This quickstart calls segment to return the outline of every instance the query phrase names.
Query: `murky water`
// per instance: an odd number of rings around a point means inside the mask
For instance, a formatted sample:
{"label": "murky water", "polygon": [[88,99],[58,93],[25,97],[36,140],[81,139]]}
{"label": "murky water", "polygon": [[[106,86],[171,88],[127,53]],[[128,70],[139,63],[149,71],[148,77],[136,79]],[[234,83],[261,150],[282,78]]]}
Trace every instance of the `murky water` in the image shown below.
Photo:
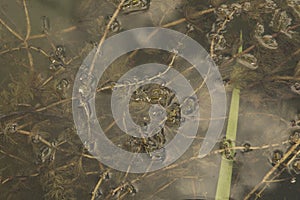
{"label": "murky water", "polygon": [[[77,134],[72,115],[72,88],[77,71],[85,58],[92,49],[97,46],[113,13],[119,4],[119,0],[63,0],[1,0],[0,8],[0,103],[0,199],[180,199],[214,199],[218,181],[223,149],[217,144],[211,153],[202,159],[196,158],[210,121],[211,100],[206,86],[201,86],[204,80],[186,60],[176,57],[172,67],[183,75],[195,90],[195,94],[198,99],[200,113],[198,133],[191,146],[178,160],[167,167],[150,173],[138,174],[125,173],[110,168],[95,159],[87,150]],[[230,199],[244,199],[250,193],[250,199],[296,199],[299,192],[299,147],[295,147],[298,140],[296,133],[300,125],[299,51],[300,43],[300,6],[298,0],[273,1],[269,0],[239,1],[212,0],[207,2],[176,0],[142,2],[131,0],[131,6],[122,9],[109,31],[107,37],[138,27],[159,26],[172,29],[185,34],[200,43],[214,59],[218,66],[225,84],[228,102],[230,102],[232,88],[239,86],[241,89],[237,138],[235,142],[236,154],[233,159],[233,174]],[[143,152],[153,157],[153,151],[170,142],[175,136],[178,130],[178,124],[185,122],[178,114],[177,99],[171,97],[173,93],[166,89],[151,85],[147,87],[138,89],[130,104],[130,112],[134,121],[141,126],[146,126],[151,119],[148,113],[152,104],[160,104],[167,107],[167,126],[163,132],[148,140],[139,140],[124,133],[114,122],[111,109],[111,98],[116,82],[128,71],[139,65],[149,63],[160,63],[168,66],[172,61],[174,55],[164,51],[148,49],[126,54],[114,61],[104,73],[99,82],[96,97],[96,106],[97,118],[107,137],[117,146],[131,152]],[[273,173],[268,174],[286,153],[291,153]],[[165,160],[172,159],[167,152],[154,158]],[[242,44],[245,51],[243,56],[237,55],[238,47]],[[86,118],[86,109],[83,105],[82,118]],[[267,176],[266,180],[253,192],[252,191]],[[226,130],[226,124],[222,136],[217,140],[221,142]],[[89,144],[91,148],[97,144]],[[243,40],[239,41],[241,33]],[[294,151],[288,152],[294,146]]]}

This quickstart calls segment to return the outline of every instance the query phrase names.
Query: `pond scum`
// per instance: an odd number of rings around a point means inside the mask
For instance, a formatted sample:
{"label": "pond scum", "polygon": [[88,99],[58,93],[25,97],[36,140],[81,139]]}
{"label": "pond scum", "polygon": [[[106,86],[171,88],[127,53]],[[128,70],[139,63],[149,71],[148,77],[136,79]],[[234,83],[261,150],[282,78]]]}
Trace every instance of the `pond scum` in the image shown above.
{"label": "pond scum", "polygon": [[[40,15],[32,8],[37,1],[18,0],[14,1],[6,1],[0,4],[0,41],[1,79],[0,105],[0,199],[142,199],[154,199],[159,197],[163,199],[171,199],[172,190],[168,190],[179,178],[187,177],[185,169],[187,163],[197,161],[197,155],[187,156],[164,169],[158,178],[160,171],[142,174],[122,173],[104,166],[87,151],[77,135],[73,120],[71,102],[73,80],[82,61],[89,51],[101,44],[105,38],[126,29],[126,18],[132,15],[155,14],[155,9],[160,7],[161,1],[139,0],[105,0],[113,12],[106,14],[98,12],[104,2],[93,0],[77,1],[74,11],[74,20],[71,26],[57,28],[48,16]],[[227,159],[240,163],[233,151],[242,154],[256,155],[265,150],[269,150],[268,159],[261,159],[269,165],[269,169],[251,188],[247,187],[238,192],[232,190],[232,199],[264,199],[270,185],[285,182],[297,185],[300,172],[300,60],[300,2],[296,0],[271,0],[235,1],[213,0],[200,3],[196,0],[188,0],[178,4],[179,15],[171,20],[150,24],[180,31],[198,41],[209,53],[218,66],[229,94],[234,87],[239,87],[242,104],[263,111],[258,113],[240,113],[240,117],[254,115],[281,121],[285,128],[279,132],[287,137],[275,136],[275,144],[267,141],[263,144],[252,141],[228,141],[220,138],[220,147],[216,147],[207,157],[230,155]],[[173,137],[174,131],[180,122],[180,106],[175,103],[171,105],[165,103],[175,95],[165,88],[150,85],[140,97],[139,90],[133,95],[132,106],[143,106],[146,100],[169,108],[167,124],[173,131],[160,132],[147,140],[130,137],[122,137],[113,132],[111,137],[127,150],[134,152],[145,152],[155,159],[164,159],[164,155],[152,155],[153,151],[162,148]],[[109,94],[116,85],[117,78],[108,74],[106,80],[100,80],[97,96]],[[139,62],[138,54],[132,53],[113,65],[117,66],[124,65],[133,66]],[[153,50],[145,55],[159,55],[164,63],[176,62],[180,64],[179,58]],[[14,17],[6,12],[5,5],[12,6],[22,17]],[[73,34],[82,34],[90,38],[80,42]],[[149,123],[148,119],[136,117],[137,124]],[[147,183],[155,182],[159,184],[145,187],[143,181]],[[277,105],[282,105],[281,112],[273,110]],[[112,123],[107,125],[107,131],[114,130]],[[215,197],[202,195],[202,199],[210,199]],[[195,194],[190,197],[176,197],[180,199],[194,198]],[[201,178],[190,175],[193,181]],[[158,90],[158,96],[153,95],[153,90]],[[237,52],[242,43],[243,52]],[[204,97],[209,98],[208,94],[203,92]],[[69,39],[62,39],[67,34]],[[243,39],[239,39],[242,31]],[[56,23],[61,19],[57,16]],[[198,94],[201,88],[196,88]],[[163,99],[163,104],[157,99]]]}

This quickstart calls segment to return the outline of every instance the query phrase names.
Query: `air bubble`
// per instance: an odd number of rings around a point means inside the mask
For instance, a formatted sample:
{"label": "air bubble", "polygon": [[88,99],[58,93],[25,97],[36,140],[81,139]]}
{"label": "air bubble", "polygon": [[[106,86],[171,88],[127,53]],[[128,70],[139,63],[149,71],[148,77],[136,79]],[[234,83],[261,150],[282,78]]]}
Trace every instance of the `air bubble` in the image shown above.
{"label": "air bubble", "polygon": [[79,79],[81,84],[88,85],[89,85],[89,86],[94,88],[96,84],[96,79],[93,75],[88,72],[84,72],[80,75]]}
{"label": "air bubble", "polygon": [[162,149],[155,150],[151,152],[150,151],[150,156],[153,161],[157,161],[160,162],[164,161],[166,157],[166,153],[164,148],[160,148]]}
{"label": "air bubble", "polygon": [[197,106],[197,100],[193,97],[187,97],[184,101],[182,105],[181,106],[181,110],[184,115],[189,115],[191,114],[196,110]]}

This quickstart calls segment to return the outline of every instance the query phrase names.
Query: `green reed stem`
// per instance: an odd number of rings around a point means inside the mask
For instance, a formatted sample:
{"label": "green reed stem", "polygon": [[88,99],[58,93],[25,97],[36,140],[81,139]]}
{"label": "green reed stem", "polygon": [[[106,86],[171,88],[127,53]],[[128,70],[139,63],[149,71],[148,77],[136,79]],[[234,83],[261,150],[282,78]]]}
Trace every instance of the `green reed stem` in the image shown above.
{"label": "green reed stem", "polygon": [[[218,200],[229,200],[230,196],[230,192],[232,175],[233,163],[233,159],[230,159],[226,158],[223,154],[220,168],[219,175],[217,189],[215,199]],[[226,140],[230,140],[232,145],[231,147],[234,148],[235,146],[236,137],[238,120],[239,107],[240,93],[240,89],[237,87],[235,87],[232,92],[232,94],[230,108],[226,133]],[[238,50],[238,53],[242,52],[242,44]],[[242,42],[242,31],[240,35],[240,39]],[[233,154],[235,153],[233,149]]]}

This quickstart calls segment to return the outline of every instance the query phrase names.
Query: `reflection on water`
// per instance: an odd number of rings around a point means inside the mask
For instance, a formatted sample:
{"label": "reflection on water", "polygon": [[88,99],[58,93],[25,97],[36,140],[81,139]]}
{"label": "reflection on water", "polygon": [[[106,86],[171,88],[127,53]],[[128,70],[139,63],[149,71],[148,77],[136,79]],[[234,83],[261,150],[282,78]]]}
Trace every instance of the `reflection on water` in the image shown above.
{"label": "reflection on water", "polygon": [[[98,44],[120,1],[116,0],[61,1],[57,0],[2,0],[0,4],[0,83],[0,199],[214,199],[218,179],[221,156],[227,147],[217,145],[209,155],[201,160],[197,158],[199,149],[209,123],[211,102],[206,85],[202,86],[203,78],[183,59],[176,57],[172,67],[187,78],[196,91],[201,113],[198,134],[189,150],[176,162],[165,168],[151,173],[137,174],[124,173],[109,168],[96,160],[86,149],[77,135],[73,120],[71,103],[72,87],[76,73],[86,55]],[[178,0],[126,0],[119,14],[108,29],[108,37],[123,31],[138,27],[151,26],[160,26],[173,29],[186,34],[196,40],[206,49],[217,64],[224,79],[229,99],[233,85],[241,85],[241,101],[236,146],[236,155],[232,155],[234,161],[233,178],[231,186],[231,199],[244,199],[258,183],[262,184],[250,195],[252,199],[295,199],[299,191],[299,138],[300,114],[299,78],[300,17],[299,0],[290,0],[220,1],[213,0],[205,2]],[[162,146],[169,143],[175,135],[179,124],[184,122],[178,113],[181,108],[184,113],[190,113],[194,108],[196,99],[188,98],[185,105],[178,105],[173,93],[166,88],[167,84],[163,87],[151,86],[137,89],[131,98],[130,111],[135,122],[141,126],[147,127],[152,118],[148,112],[153,104],[170,107],[166,111],[165,131],[145,140],[124,134],[114,121],[110,108],[110,98],[118,80],[124,73],[138,65],[153,62],[169,65],[173,60],[171,53],[150,49],[130,53],[120,57],[105,71],[98,84],[96,99],[96,109],[99,122],[109,139],[121,148],[134,152],[144,152],[162,161],[168,159],[168,153],[160,150]],[[82,119],[88,118],[87,108],[83,106]],[[237,49],[242,44],[245,51],[242,55],[237,54]],[[88,147],[92,148],[99,144],[90,143]],[[277,164],[277,168],[273,173],[268,174]],[[243,40],[238,39],[242,31]],[[261,182],[266,175],[267,179]]]}

